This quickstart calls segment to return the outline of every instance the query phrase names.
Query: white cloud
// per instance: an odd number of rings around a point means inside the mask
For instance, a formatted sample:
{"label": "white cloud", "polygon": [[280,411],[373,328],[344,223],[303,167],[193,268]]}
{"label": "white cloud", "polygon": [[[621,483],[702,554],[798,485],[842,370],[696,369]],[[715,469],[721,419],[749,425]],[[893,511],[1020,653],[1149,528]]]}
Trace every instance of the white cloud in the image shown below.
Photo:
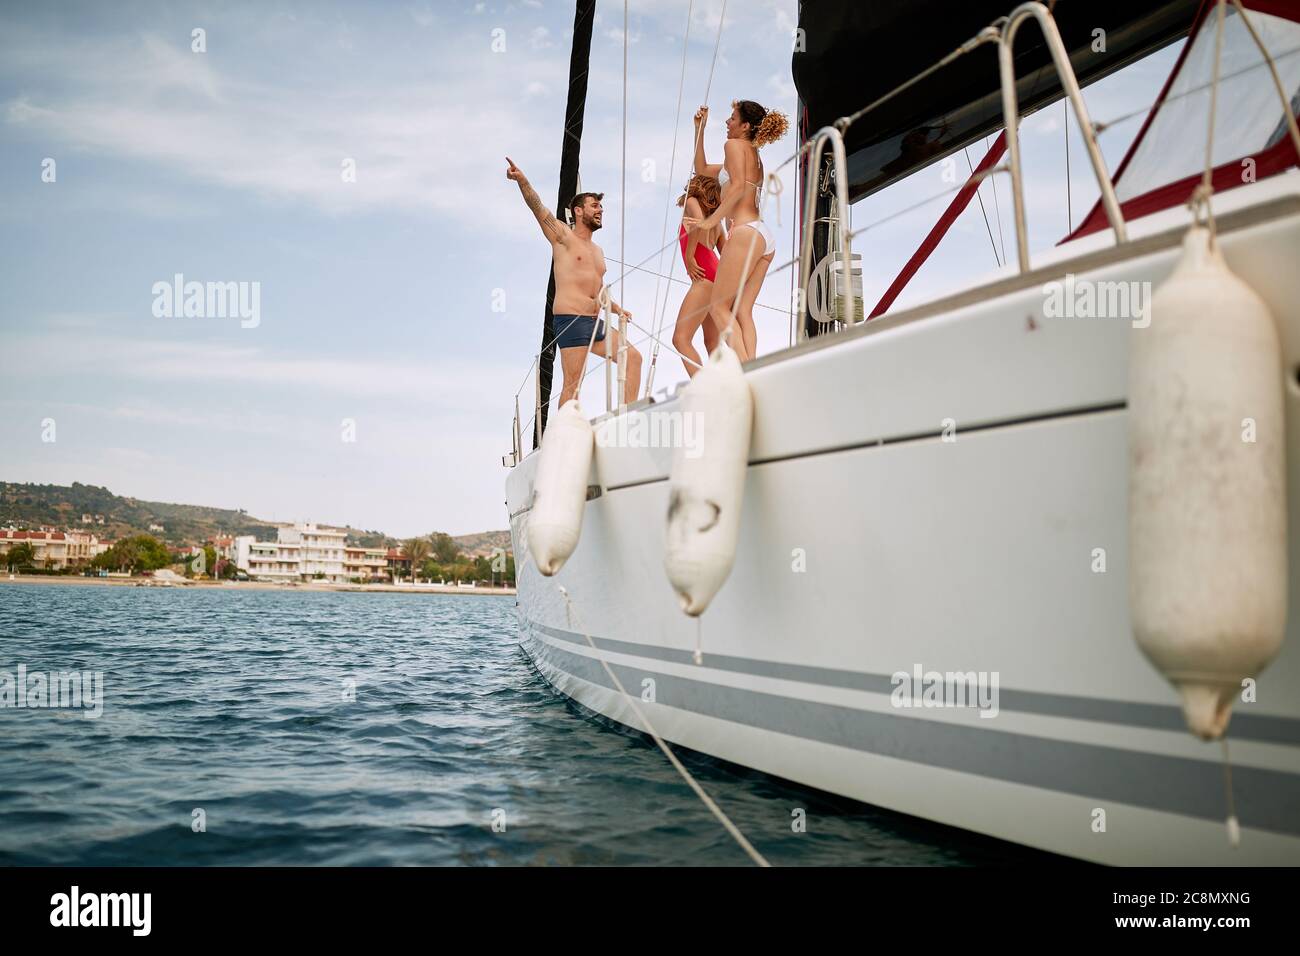
{"label": "white cloud", "polygon": [[[270,202],[301,201],[335,214],[377,208],[420,209],[474,226],[506,215],[517,200],[501,191],[476,196],[463,185],[482,177],[485,161],[501,152],[505,142],[538,141],[555,123],[518,107],[517,71],[526,68],[533,84],[562,77],[568,65],[553,57],[535,63],[462,48],[459,61],[445,60],[441,77],[396,88],[368,89],[349,84],[323,91],[306,84],[288,86],[230,70],[218,73],[211,60],[148,35],[142,38],[106,40],[97,48],[44,42],[41,56],[20,52],[12,68],[30,72],[24,94],[8,100],[0,113],[7,125],[31,131],[52,144],[154,164],[211,185],[255,191]],[[464,75],[476,76],[478,107],[468,111],[461,105]],[[356,182],[345,182],[341,175],[345,158],[356,160]]]}
{"label": "white cloud", "polygon": [[[180,383],[223,383],[230,386],[245,385],[303,393],[371,397],[411,397],[455,403],[482,388],[485,381],[505,381],[514,376],[515,369],[479,360],[469,367],[465,363],[440,361],[436,356],[385,360],[277,355],[255,345],[234,345],[223,342],[147,340],[79,333],[73,349],[69,340],[49,335],[38,337],[13,336],[8,344],[24,369],[57,368],[64,374],[87,372],[110,375],[118,368],[125,378]],[[158,320],[161,324],[201,320]]]}
{"label": "white cloud", "polygon": [[[604,30],[604,35],[609,39],[620,45],[623,43],[624,34],[621,27],[615,27]],[[640,33],[636,31],[630,31],[628,34],[628,45],[631,46],[640,42]]]}
{"label": "white cloud", "polygon": [[780,104],[777,108],[789,109],[791,104],[797,96],[797,91],[792,79],[787,72],[772,73],[767,82],[767,87],[778,99]]}
{"label": "white cloud", "polygon": [[430,6],[427,2],[416,3],[407,9],[415,23],[422,28],[427,28],[431,26],[436,22],[436,18]]}

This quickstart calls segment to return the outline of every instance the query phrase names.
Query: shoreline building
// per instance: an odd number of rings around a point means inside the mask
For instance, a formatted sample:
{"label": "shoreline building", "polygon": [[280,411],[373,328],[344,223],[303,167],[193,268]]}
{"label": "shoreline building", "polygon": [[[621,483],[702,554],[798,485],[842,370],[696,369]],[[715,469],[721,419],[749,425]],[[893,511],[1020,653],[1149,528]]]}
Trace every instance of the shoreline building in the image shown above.
{"label": "shoreline building", "polygon": [[357,546],[344,546],[344,571],[349,580],[360,580],[366,582],[388,581],[387,548],[368,548]]}
{"label": "shoreline building", "polygon": [[21,543],[31,543],[35,552],[34,566],[47,567],[57,570],[86,565],[95,557],[108,549],[108,543],[100,541],[96,535],[84,532],[44,530],[31,531],[9,528],[0,530],[0,561],[6,555],[11,547]]}
{"label": "shoreline building", "polygon": [[[346,546],[346,532],[309,523],[279,526],[275,542],[259,542],[252,536],[235,537],[230,547],[236,566],[254,578],[271,581],[298,581],[325,580],[334,583],[348,583],[352,578],[368,576],[368,568],[384,565],[384,559],[371,557],[367,552],[383,555],[382,549],[353,549]],[[352,552],[360,552],[354,561]]]}

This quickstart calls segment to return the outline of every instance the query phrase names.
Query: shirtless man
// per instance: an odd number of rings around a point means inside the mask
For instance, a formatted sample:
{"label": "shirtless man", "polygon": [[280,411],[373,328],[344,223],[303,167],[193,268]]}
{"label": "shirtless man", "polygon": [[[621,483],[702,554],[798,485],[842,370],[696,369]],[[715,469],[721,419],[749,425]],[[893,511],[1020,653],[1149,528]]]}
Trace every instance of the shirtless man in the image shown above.
{"label": "shirtless man", "polygon": [[[592,240],[593,233],[602,227],[601,193],[579,193],[569,203],[574,221],[573,227],[560,223],[545,205],[520,169],[507,157],[507,178],[518,183],[525,202],[534,214],[553,250],[556,289],[553,310],[556,343],[560,351],[563,382],[559,406],[578,396],[587,351],[617,359],[619,345],[617,330],[604,328],[597,299],[603,284],[606,265],[602,250]],[[627,370],[624,401],[630,404],[637,399],[643,356],[630,344],[626,348]],[[631,320],[632,314],[610,299],[610,310]]]}

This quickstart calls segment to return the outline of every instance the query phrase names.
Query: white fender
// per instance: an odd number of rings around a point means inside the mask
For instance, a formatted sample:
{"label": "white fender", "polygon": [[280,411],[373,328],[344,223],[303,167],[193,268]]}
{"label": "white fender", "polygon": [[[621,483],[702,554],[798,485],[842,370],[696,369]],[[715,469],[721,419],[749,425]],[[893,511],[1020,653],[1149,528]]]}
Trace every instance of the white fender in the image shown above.
{"label": "white fender", "polygon": [[753,412],[752,396],[735,352],[723,341],[682,392],[683,435],[694,433],[698,439],[693,448],[681,443],[674,449],[670,478],[665,570],[685,612],[693,617],[702,614],[726,580],[733,566],[739,530]]}
{"label": "white fender", "polygon": [[[1128,405],[1130,452],[1129,493],[1129,574],[1131,614],[1136,641],[1147,657],[1180,692],[1185,719],[1193,733],[1206,740],[1222,737],[1245,678],[1255,678],[1276,654],[1284,639],[1287,611],[1287,504],[1282,364],[1277,329],[1264,300],[1231,272],[1204,227],[1194,226],[1185,238],[1181,260],[1150,301],[1147,326],[1131,329]],[[1254,442],[1247,440],[1248,419],[1254,422]]]}
{"label": "white fender", "polygon": [[575,549],[579,540],[587,495],[587,482],[592,462],[594,438],[591,424],[583,415],[575,398],[564,405],[549,419],[542,442],[527,530],[529,551],[542,575],[551,576],[558,572]]}

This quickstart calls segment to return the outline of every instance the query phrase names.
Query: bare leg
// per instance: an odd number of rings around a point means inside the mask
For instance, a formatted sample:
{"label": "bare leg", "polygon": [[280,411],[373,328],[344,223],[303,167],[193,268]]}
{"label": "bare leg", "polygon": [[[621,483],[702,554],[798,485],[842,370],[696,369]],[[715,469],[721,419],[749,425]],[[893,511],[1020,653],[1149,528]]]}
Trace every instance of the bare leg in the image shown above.
{"label": "bare leg", "polygon": [[751,358],[757,355],[757,336],[753,313],[753,308],[774,255],[768,255],[758,260],[757,265],[749,277],[742,292],[736,313],[739,328],[745,339],[746,347]]}
{"label": "bare leg", "polygon": [[[762,256],[762,238],[756,230],[742,225],[734,229],[724,248],[717,271],[710,308],[710,316],[720,333],[736,324],[736,318],[733,308],[738,292],[743,290],[745,283],[745,266],[748,261],[750,274]],[[753,357],[749,350],[741,329],[738,325],[732,330],[729,342],[743,363]]]}
{"label": "bare leg", "polygon": [[[703,279],[693,281],[682,303],[672,338],[673,346],[682,357],[688,376],[693,377],[699,369],[701,364],[700,356],[693,347],[693,338],[695,333],[703,324],[708,313],[712,294],[713,283]],[[716,339],[716,334],[710,335],[710,327],[705,324],[705,341],[707,349],[710,337]]]}
{"label": "bare leg", "polygon": [[583,373],[584,361],[587,349],[581,346],[566,348],[560,348],[560,354],[563,379],[563,384],[558,407],[563,407],[568,401],[577,397],[579,392]]}
{"label": "bare leg", "polygon": [[720,335],[714,322],[710,318],[703,324],[704,340],[706,355],[711,355],[715,350],[720,339]]}

